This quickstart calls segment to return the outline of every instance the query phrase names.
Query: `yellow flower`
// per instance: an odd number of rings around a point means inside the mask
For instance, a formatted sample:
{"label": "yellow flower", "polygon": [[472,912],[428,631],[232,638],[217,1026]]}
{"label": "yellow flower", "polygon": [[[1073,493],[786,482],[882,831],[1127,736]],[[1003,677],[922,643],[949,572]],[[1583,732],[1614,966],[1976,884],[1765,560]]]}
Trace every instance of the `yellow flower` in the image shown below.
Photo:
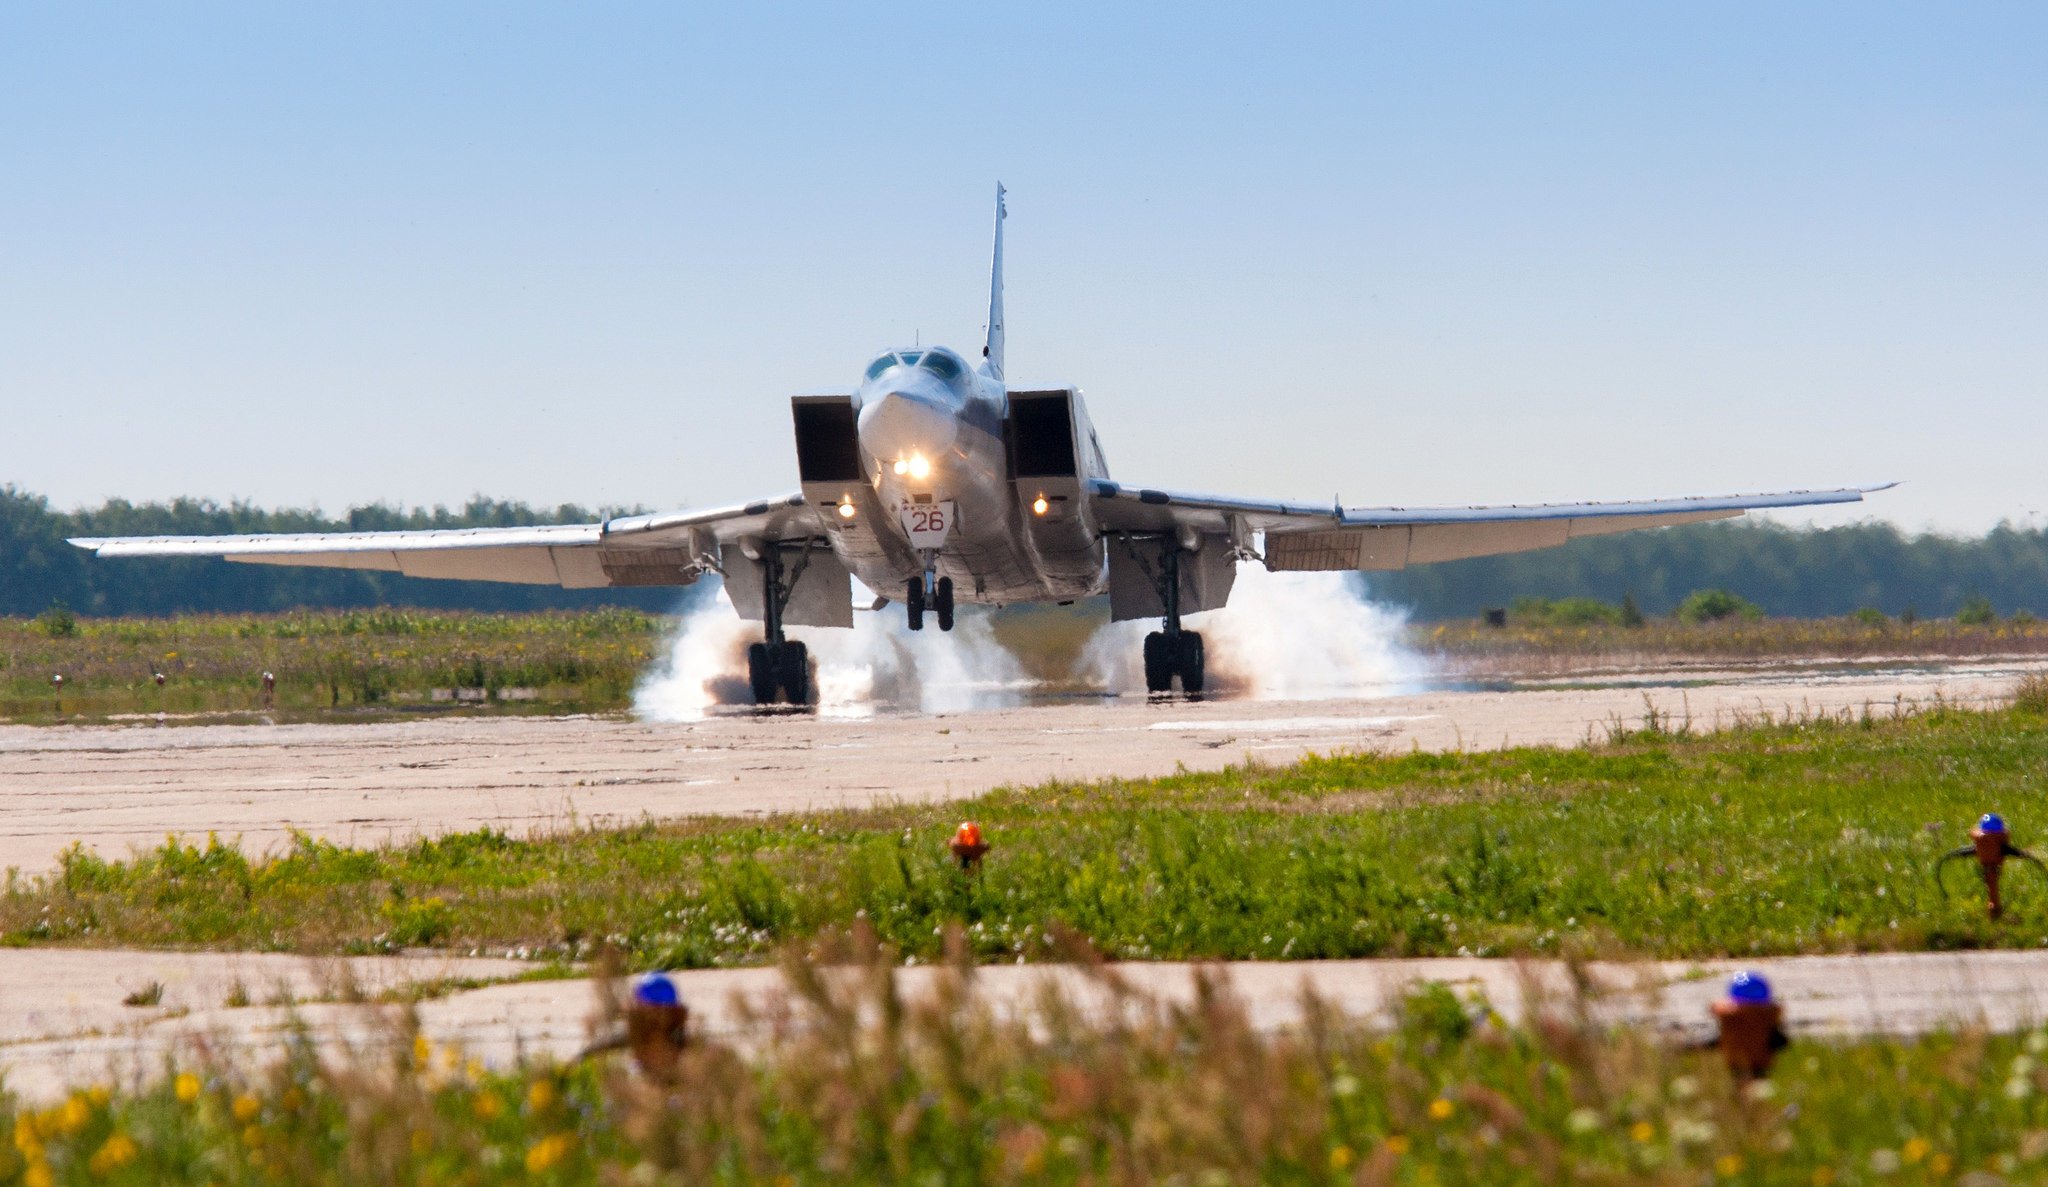
{"label": "yellow flower", "polygon": [[503,1106],[496,1094],[489,1092],[479,1093],[473,1103],[473,1112],[480,1121],[491,1121],[501,1115]]}
{"label": "yellow flower", "polygon": [[423,1157],[433,1149],[433,1137],[430,1131],[423,1128],[417,1128],[412,1131],[410,1138],[411,1150],[416,1157]]}
{"label": "yellow flower", "polygon": [[1655,1128],[1649,1121],[1643,1120],[1635,1123],[1630,1127],[1629,1134],[1632,1140],[1640,1144],[1648,1143],[1655,1137]]}
{"label": "yellow flower", "polygon": [[1411,1141],[1406,1135],[1390,1135],[1386,1140],[1386,1148],[1397,1156],[1406,1154],[1411,1146]]}
{"label": "yellow flower", "polygon": [[1931,1152],[1931,1143],[1922,1137],[1914,1137],[1906,1142],[1902,1148],[1901,1153],[1903,1161],[1909,1165],[1917,1164]]}
{"label": "yellow flower", "polygon": [[259,1148],[265,1142],[265,1135],[261,1125],[251,1124],[246,1127],[242,1134],[242,1142],[252,1150]]}
{"label": "yellow flower", "polygon": [[41,1157],[42,1143],[39,1138],[35,1120],[32,1114],[25,1112],[17,1115],[14,1130],[13,1140],[17,1149],[26,1159],[33,1161]]}
{"label": "yellow flower", "polygon": [[1455,1106],[1446,1098],[1440,1097],[1433,1100],[1428,1107],[1428,1114],[1432,1120],[1441,1122],[1449,1119],[1455,1111]]}
{"label": "yellow flower", "polygon": [[178,1075],[175,1081],[174,1088],[176,1097],[181,1103],[190,1104],[200,1095],[202,1084],[199,1078],[194,1073],[186,1072]]}
{"label": "yellow flower", "polygon": [[530,1174],[539,1174],[557,1165],[572,1150],[575,1139],[572,1133],[558,1132],[540,1140],[529,1149],[525,1159],[526,1168]]}
{"label": "yellow flower", "polygon": [[106,1085],[95,1085],[87,1090],[87,1097],[94,1106],[105,1107],[111,1099],[111,1091]]}
{"label": "yellow flower", "polygon": [[432,1051],[432,1045],[424,1035],[416,1035],[413,1044],[413,1058],[415,1066],[423,1068],[430,1062]]}
{"label": "yellow flower", "polygon": [[553,1084],[544,1079],[535,1081],[531,1084],[527,1097],[528,1108],[536,1112],[543,1111],[553,1104],[556,1096]]}
{"label": "yellow flower", "polygon": [[261,1110],[261,1102],[252,1094],[245,1093],[236,1097],[232,1104],[232,1112],[235,1119],[239,1122],[247,1122],[254,1118]]}
{"label": "yellow flower", "polygon": [[1811,1177],[1811,1183],[1816,1187],[1828,1187],[1836,1180],[1836,1172],[1832,1167],[1824,1166],[1815,1169]]}
{"label": "yellow flower", "polygon": [[58,1130],[67,1135],[75,1134],[89,1121],[91,1114],[91,1107],[83,1095],[73,1093],[61,1108],[56,1119]]}
{"label": "yellow flower", "polygon": [[1340,1144],[1330,1151],[1329,1164],[1332,1170],[1343,1171],[1351,1164],[1355,1156],[1355,1152],[1347,1145]]}
{"label": "yellow flower", "polygon": [[1741,1156],[1734,1154],[1725,1154],[1716,1159],[1715,1166],[1717,1173],[1724,1178],[1732,1178],[1741,1172],[1744,1166],[1744,1161]]}
{"label": "yellow flower", "polygon": [[23,1176],[22,1181],[25,1187],[52,1187],[54,1180],[47,1162],[37,1161],[29,1166]]}
{"label": "yellow flower", "polygon": [[115,1132],[88,1161],[89,1170],[96,1176],[104,1176],[126,1165],[134,1160],[138,1152],[135,1142],[123,1133]]}
{"label": "yellow flower", "polygon": [[1951,1156],[1945,1153],[1935,1153],[1928,1161],[1929,1173],[1936,1177],[1943,1177],[1952,1169],[1953,1163]]}

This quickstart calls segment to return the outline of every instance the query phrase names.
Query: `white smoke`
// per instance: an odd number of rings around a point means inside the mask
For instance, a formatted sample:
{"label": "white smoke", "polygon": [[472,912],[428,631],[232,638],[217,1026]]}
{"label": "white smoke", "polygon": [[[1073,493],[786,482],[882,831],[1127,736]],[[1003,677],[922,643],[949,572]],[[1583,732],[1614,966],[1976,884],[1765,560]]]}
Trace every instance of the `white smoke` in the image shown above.
{"label": "white smoke", "polygon": [[[952,632],[940,632],[930,616],[925,631],[910,632],[902,608],[892,605],[878,612],[855,611],[853,630],[791,628],[789,637],[805,643],[814,664],[817,712],[829,716],[864,716],[879,710],[938,712],[1005,707],[1021,703],[1031,684],[1018,662],[996,642],[986,617],[963,607]],[[637,714],[648,720],[669,722],[701,719],[719,705],[751,705],[747,675],[747,647],[761,638],[761,624],[739,618],[723,588],[684,616],[664,656],[644,676],[633,697]]]}
{"label": "white smoke", "polygon": [[[1185,625],[1203,636],[1209,694],[1264,700],[1308,700],[1392,695],[1413,686],[1428,675],[1427,662],[1404,643],[1405,616],[1395,609],[1370,602],[1349,573],[1273,573],[1256,563],[1240,565],[1226,608],[1186,616]],[[1142,643],[1146,634],[1159,628],[1156,619],[1107,624],[1096,631],[1081,655],[1084,678],[1113,694],[1144,692]]]}

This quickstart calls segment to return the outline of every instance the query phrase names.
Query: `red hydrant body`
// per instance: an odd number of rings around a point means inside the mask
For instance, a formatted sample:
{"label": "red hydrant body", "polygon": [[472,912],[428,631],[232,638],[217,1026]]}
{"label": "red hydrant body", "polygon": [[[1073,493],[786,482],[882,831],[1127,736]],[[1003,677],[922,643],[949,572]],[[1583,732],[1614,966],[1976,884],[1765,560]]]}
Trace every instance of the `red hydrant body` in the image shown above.
{"label": "red hydrant body", "polygon": [[978,870],[981,860],[990,848],[978,824],[972,821],[966,821],[959,826],[948,847],[964,872]]}

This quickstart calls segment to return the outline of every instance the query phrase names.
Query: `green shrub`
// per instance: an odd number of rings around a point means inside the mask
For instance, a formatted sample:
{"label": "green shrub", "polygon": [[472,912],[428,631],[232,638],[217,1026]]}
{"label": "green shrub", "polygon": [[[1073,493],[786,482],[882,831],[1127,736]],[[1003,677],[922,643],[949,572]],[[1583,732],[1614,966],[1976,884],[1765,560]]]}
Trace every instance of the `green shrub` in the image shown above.
{"label": "green shrub", "polygon": [[1960,625],[1971,626],[1983,626],[1995,623],[1997,615],[1989,599],[1980,594],[1973,594],[1965,599],[1955,615],[1956,622]]}
{"label": "green shrub", "polygon": [[1614,606],[1592,598],[1575,596],[1555,600],[1533,597],[1518,598],[1510,607],[1510,618],[1519,625],[1548,626],[1621,625],[1624,618],[1623,611]]}
{"label": "green shrub", "polygon": [[1675,613],[1682,622],[1693,623],[1723,620],[1733,616],[1749,621],[1764,617],[1761,609],[1741,596],[1723,589],[1707,589],[1696,591],[1687,597]]}
{"label": "green shrub", "polygon": [[1854,612],[1851,618],[1860,625],[1873,628],[1879,628],[1888,624],[1889,620],[1882,610],[1872,607],[1863,607]]}
{"label": "green shrub", "polygon": [[54,639],[75,637],[78,632],[78,624],[75,616],[62,601],[57,601],[33,620],[33,629],[46,637]]}

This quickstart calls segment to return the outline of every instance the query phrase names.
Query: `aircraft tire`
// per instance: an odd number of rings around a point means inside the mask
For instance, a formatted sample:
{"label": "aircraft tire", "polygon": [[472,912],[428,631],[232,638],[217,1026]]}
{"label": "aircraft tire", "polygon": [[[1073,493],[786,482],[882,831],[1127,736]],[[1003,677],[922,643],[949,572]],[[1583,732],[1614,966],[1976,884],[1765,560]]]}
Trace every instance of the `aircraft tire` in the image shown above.
{"label": "aircraft tire", "polygon": [[952,578],[942,577],[937,580],[937,595],[935,609],[940,630],[949,633],[954,627],[954,588]]}
{"label": "aircraft tire", "polygon": [[908,583],[905,603],[908,628],[913,631],[922,631],[926,606],[924,580],[920,576],[911,578]]}
{"label": "aircraft tire", "polygon": [[782,645],[778,659],[779,683],[785,698],[791,705],[802,706],[810,704],[812,689],[810,664],[806,646],[801,642],[788,642]]}
{"label": "aircraft tire", "polygon": [[1187,631],[1181,634],[1177,668],[1183,692],[1189,694],[1200,694],[1205,688],[1205,651],[1202,637],[1199,633]]}
{"label": "aircraft tire", "polygon": [[1143,655],[1147,693],[1160,693],[1170,691],[1175,658],[1170,653],[1171,649],[1167,637],[1161,632],[1152,632],[1145,637]]}
{"label": "aircraft tire", "polygon": [[754,643],[748,647],[748,661],[749,677],[754,703],[758,705],[768,705],[775,703],[780,682],[779,673],[771,657],[771,649],[767,643]]}

